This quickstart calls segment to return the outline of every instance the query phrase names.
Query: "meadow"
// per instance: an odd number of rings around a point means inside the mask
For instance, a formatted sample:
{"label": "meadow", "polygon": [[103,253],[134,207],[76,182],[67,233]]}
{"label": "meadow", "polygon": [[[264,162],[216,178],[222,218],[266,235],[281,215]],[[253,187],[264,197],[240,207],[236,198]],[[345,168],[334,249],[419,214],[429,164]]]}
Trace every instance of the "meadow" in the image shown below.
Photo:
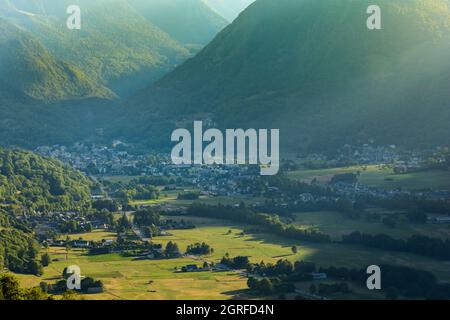
{"label": "meadow", "polygon": [[415,190],[426,189],[450,189],[450,171],[429,170],[402,174],[394,174],[392,168],[381,165],[370,165],[366,166],[353,166],[337,168],[332,168],[312,170],[298,170],[287,173],[290,178],[309,183],[315,179],[320,183],[325,184],[329,182],[334,175],[346,173],[360,173],[358,180],[361,184],[373,187],[377,187],[389,189],[394,189],[399,188]]}
{"label": "meadow", "polygon": [[[171,231],[172,236],[154,238],[154,242],[163,244],[169,241],[175,241],[183,251],[187,245],[197,242],[206,242],[214,248],[214,254],[206,259],[217,262],[226,252],[232,256],[243,255],[248,256],[252,262],[275,262],[280,259],[287,259],[293,262],[301,260],[315,262],[320,266],[338,266],[356,268],[362,268],[374,264],[394,264],[406,266],[412,266],[433,272],[442,280],[450,281],[450,262],[444,262],[412,254],[386,251],[362,247],[334,243],[326,244],[316,244],[287,239],[267,233],[251,234],[241,234],[245,227],[223,220],[185,217],[185,221],[192,221],[198,228],[187,230],[175,230]],[[291,249],[294,245],[298,247],[298,252],[294,255]],[[181,217],[170,217],[174,219],[181,219]],[[230,228],[232,232],[228,234]]]}
{"label": "meadow", "polygon": [[164,260],[137,260],[131,257],[124,257],[119,254],[110,254],[95,256],[88,256],[83,250],[73,249],[69,251],[68,260],[65,259],[66,255],[64,248],[50,248],[49,253],[53,259],[58,259],[45,268],[44,276],[39,277],[28,275],[17,275],[23,286],[37,286],[42,281],[52,283],[61,279],[61,275],[64,268],[71,265],[77,265],[81,268],[82,276],[89,276],[103,281],[105,288],[104,293],[96,294],[82,295],[82,299],[97,300],[109,300],[113,299],[128,300],[197,299],[230,299],[238,291],[246,288],[246,277],[236,272],[176,273],[175,269],[185,265],[198,263],[201,267],[201,263],[193,259],[187,258]]}
{"label": "meadow", "polygon": [[110,232],[99,229],[90,232],[74,234],[62,235],[61,234],[60,239],[64,240],[64,239],[68,238],[71,240],[80,240],[78,239],[89,241],[100,241],[104,239],[105,240],[114,240],[117,238],[117,234],[113,232]]}
{"label": "meadow", "polygon": [[[130,204],[140,206],[145,205],[149,206],[158,205],[169,205],[181,207],[188,206],[192,204],[193,200],[183,200],[177,199],[179,193],[189,191],[199,191],[196,189],[185,189],[181,190],[161,191],[161,195],[159,199],[151,200],[142,200],[132,201]],[[233,196],[217,196],[201,195],[198,200],[199,201],[206,204],[213,205],[221,204],[226,205],[234,205],[239,204],[243,202],[248,205],[255,203],[259,203],[260,204],[264,203],[265,199],[261,197],[255,197],[239,195]]]}
{"label": "meadow", "polygon": [[[65,248],[50,247],[49,253],[54,261],[46,268],[43,276],[18,275],[23,286],[37,286],[42,280],[51,283],[60,279],[63,268],[74,264],[80,266],[84,276],[90,276],[103,281],[106,289],[102,294],[82,295],[86,299],[225,299],[246,297],[247,279],[241,272],[216,272],[180,273],[174,271],[188,264],[202,265],[204,260],[217,263],[227,252],[231,256],[246,255],[253,262],[275,262],[280,259],[287,259],[293,262],[300,260],[316,262],[320,266],[335,266],[363,268],[373,264],[391,264],[408,266],[431,271],[441,280],[450,281],[450,262],[443,262],[411,254],[392,252],[339,244],[314,244],[286,239],[269,234],[244,234],[244,226],[227,221],[192,217],[182,218],[195,224],[198,228],[187,230],[171,230],[169,236],[156,237],[152,240],[165,246],[168,241],[175,241],[183,252],[188,245],[198,242],[206,242],[215,249],[212,255],[203,257],[185,257],[176,259],[154,260],[140,260],[115,254],[88,256],[84,250],[70,249],[67,261]],[[371,293],[364,291],[363,286],[353,285],[359,297],[370,297]],[[294,254],[291,249],[294,245],[298,247],[298,252]],[[102,234],[102,230],[92,233],[97,237]],[[181,219],[182,217],[169,217],[173,219]],[[88,239],[87,233],[82,238]],[[104,233],[107,237],[110,233]]]}

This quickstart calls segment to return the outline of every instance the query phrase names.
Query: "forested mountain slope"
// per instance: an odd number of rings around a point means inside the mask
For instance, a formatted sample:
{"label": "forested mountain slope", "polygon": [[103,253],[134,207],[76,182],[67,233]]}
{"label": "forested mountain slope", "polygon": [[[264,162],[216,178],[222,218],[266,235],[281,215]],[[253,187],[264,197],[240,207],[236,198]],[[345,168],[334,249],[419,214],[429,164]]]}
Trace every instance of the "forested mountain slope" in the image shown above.
{"label": "forested mountain slope", "polygon": [[[393,143],[417,147],[449,143],[450,104],[450,13],[448,0],[413,1],[405,0],[393,1],[383,0],[377,1],[382,11],[382,30],[370,30],[366,27],[367,9],[373,2],[366,0],[321,0],[257,0],[201,52],[142,93],[129,103],[136,108],[127,112],[128,119],[137,113],[142,122],[134,122],[134,126],[143,132],[151,132],[151,120],[156,115],[161,119],[194,119],[208,114],[224,127],[258,127],[281,128],[281,144],[300,148],[332,148],[347,143],[364,143],[371,140],[381,144]],[[134,129],[133,134],[139,136],[139,131]]]}
{"label": "forested mountain slope", "polygon": [[6,268],[12,271],[22,273],[29,273],[39,275],[42,271],[39,254],[39,246],[31,229],[18,218],[24,215],[30,215],[52,211],[80,210],[90,207],[91,202],[90,195],[91,181],[79,172],[64,166],[56,160],[46,159],[29,152],[17,150],[0,149],[0,269]]}

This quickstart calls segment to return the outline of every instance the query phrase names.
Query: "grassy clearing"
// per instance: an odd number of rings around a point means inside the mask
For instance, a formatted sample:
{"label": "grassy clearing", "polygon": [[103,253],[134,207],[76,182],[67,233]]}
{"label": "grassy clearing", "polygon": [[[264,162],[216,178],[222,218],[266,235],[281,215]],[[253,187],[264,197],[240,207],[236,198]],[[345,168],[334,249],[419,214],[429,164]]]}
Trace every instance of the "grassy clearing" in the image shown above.
{"label": "grassy clearing", "polygon": [[300,170],[291,172],[288,174],[290,178],[310,183],[314,179],[323,184],[328,183],[334,175],[345,173],[355,173],[360,172],[359,182],[365,185],[373,187],[380,187],[390,189],[399,188],[412,189],[426,189],[430,188],[441,189],[446,189],[450,188],[450,171],[443,171],[433,170],[396,175],[392,170],[384,166],[378,165],[370,165],[368,166],[355,166],[336,168],[313,170]]}
{"label": "grassy clearing", "polygon": [[89,233],[71,234],[67,235],[63,235],[59,238],[62,239],[66,239],[67,236],[70,240],[77,240],[81,238],[82,240],[91,241],[100,241],[104,239],[105,240],[114,240],[117,238],[117,234],[113,232],[109,232],[102,229],[97,229]]}
{"label": "grassy clearing", "polygon": [[[255,203],[264,203],[264,198],[258,198],[247,196],[208,196],[202,195],[196,201],[212,205],[222,204],[225,205],[235,205],[239,204],[243,202],[248,205]],[[180,207],[188,206],[194,202],[193,200],[181,200],[177,199],[179,193],[183,191],[179,190],[172,190],[170,191],[162,191],[160,199],[152,200],[148,200],[134,201],[130,204],[135,205],[163,205],[182,206]],[[185,189],[191,191],[199,191],[197,190],[193,190]]]}

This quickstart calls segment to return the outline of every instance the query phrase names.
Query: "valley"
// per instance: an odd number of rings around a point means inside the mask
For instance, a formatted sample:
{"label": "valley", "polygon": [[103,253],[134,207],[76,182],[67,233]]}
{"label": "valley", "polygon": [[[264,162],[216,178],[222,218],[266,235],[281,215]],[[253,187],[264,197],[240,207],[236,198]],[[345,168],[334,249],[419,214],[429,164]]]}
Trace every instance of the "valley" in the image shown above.
{"label": "valley", "polygon": [[[371,0],[349,0],[0,0],[0,300],[448,300],[450,296],[450,62],[450,3],[446,0],[378,0],[375,8],[382,20],[369,26]],[[67,28],[68,5],[80,7],[81,27]],[[381,284],[370,286],[371,269],[380,274]]]}
{"label": "valley", "polygon": [[[292,158],[281,162],[281,177],[264,177],[244,166],[206,166],[191,165],[180,167],[172,165],[165,154],[132,155],[127,153],[122,144],[117,143],[114,148],[103,146],[90,147],[79,144],[71,148],[39,147],[39,152],[59,158],[71,166],[87,163],[97,164],[79,168],[87,174],[95,175],[95,183],[92,190],[92,210],[82,210],[75,216],[67,212],[56,213],[52,210],[46,214],[19,218],[25,223],[32,226],[42,242],[41,253],[48,253],[52,261],[39,276],[16,274],[22,285],[26,287],[49,285],[62,279],[62,269],[73,264],[80,266],[83,275],[102,281],[102,293],[80,294],[78,299],[222,299],[295,298],[308,296],[309,288],[335,284],[338,279],[331,275],[321,280],[298,280],[293,282],[295,290],[261,294],[249,289],[248,280],[252,274],[251,269],[230,267],[223,264],[224,257],[246,256],[251,264],[276,264],[280,261],[314,263],[320,271],[331,267],[356,269],[375,264],[409,268],[433,274],[439,283],[447,283],[450,279],[448,260],[429,256],[425,253],[369,246],[350,243],[343,239],[356,231],[373,236],[387,235],[393,239],[407,241],[418,235],[448,241],[450,234],[447,203],[435,198],[435,194],[448,192],[440,177],[448,173],[448,169],[426,168],[431,155],[436,159],[446,159],[446,153],[415,153],[412,159],[405,158],[406,151],[389,149],[390,160],[402,155],[403,163],[410,163],[410,172],[394,173],[395,165],[366,163],[344,167],[321,169],[308,169],[314,166],[324,166],[343,161],[344,153],[333,159],[315,154],[306,159]],[[357,193],[346,195],[345,186],[355,186],[353,180],[344,181],[354,174],[360,185],[386,189],[389,200],[380,195],[360,207],[358,198],[345,204],[344,199],[352,199]],[[385,292],[371,292],[364,287],[365,281],[346,280],[349,291],[322,295],[329,299],[383,299]],[[400,202],[392,207],[398,196],[393,193],[389,184],[384,184],[386,175],[400,184],[405,181],[403,194],[411,198],[405,208]],[[275,225],[271,227],[258,220],[246,220],[244,210],[264,214]],[[209,254],[187,254],[188,246],[205,243],[213,249]],[[419,219],[408,210],[411,203],[417,203],[426,214]],[[166,256],[169,243],[177,244],[175,256]],[[138,213],[156,222],[135,222]],[[380,155],[388,156],[385,149],[373,149],[380,154],[368,158],[380,159]],[[413,174],[415,184],[408,184],[408,179],[399,178]],[[344,158],[349,163],[356,162],[359,156]],[[298,235],[286,233],[289,228],[298,229]],[[56,299],[66,298],[56,291],[54,295]],[[421,203],[427,194],[429,203]],[[283,226],[280,232],[275,230],[278,224]],[[416,191],[421,195],[414,201]],[[436,193],[426,193],[426,188]]]}

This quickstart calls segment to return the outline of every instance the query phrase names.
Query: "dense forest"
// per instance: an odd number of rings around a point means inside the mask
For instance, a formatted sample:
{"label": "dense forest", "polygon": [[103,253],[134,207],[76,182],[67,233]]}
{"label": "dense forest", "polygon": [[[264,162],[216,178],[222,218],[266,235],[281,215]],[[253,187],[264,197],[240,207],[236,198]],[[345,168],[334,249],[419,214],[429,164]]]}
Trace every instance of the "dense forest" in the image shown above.
{"label": "dense forest", "polygon": [[49,159],[45,159],[30,152],[14,150],[15,151],[0,149],[0,203],[3,207],[18,208],[22,207],[26,208],[32,212],[36,211],[43,212],[54,210],[78,210],[90,206],[90,193],[91,181],[82,174],[65,166],[56,160]]}
{"label": "dense forest", "polygon": [[7,212],[0,209],[0,270],[6,268],[12,271],[22,273],[28,273],[38,275],[42,274],[42,266],[38,259],[39,246],[33,235],[30,231]]}

